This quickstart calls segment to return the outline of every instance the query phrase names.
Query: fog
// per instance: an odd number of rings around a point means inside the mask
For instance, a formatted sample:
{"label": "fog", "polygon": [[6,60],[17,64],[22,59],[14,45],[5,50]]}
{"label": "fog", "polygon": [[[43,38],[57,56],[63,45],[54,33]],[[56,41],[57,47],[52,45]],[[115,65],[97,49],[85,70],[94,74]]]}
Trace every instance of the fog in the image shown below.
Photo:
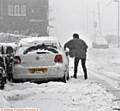
{"label": "fog", "polygon": [[[94,34],[95,33],[93,24],[95,20],[96,21],[98,22],[98,8],[97,6],[98,0],[50,0],[50,14],[49,12],[50,18],[50,27],[51,25],[50,31],[50,35],[53,35],[59,37],[60,41],[63,43],[71,38],[73,33],[76,32],[80,33],[82,36],[83,34],[82,38],[86,40],[91,42],[92,38],[92,37]],[[100,11],[101,25],[102,35],[110,33],[116,34],[117,28],[117,3],[116,3],[112,0],[99,0],[100,6]]]}

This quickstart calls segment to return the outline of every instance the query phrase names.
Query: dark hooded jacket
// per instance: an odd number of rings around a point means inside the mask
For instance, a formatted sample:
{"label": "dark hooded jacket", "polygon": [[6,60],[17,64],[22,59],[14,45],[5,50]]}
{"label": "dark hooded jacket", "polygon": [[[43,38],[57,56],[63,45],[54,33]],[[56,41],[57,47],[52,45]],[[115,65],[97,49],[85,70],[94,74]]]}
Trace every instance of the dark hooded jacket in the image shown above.
{"label": "dark hooded jacket", "polygon": [[72,57],[77,57],[81,59],[82,58],[86,58],[86,54],[88,46],[87,45],[82,39],[76,38],[74,38],[71,40],[66,43],[65,42],[64,49],[69,48],[69,55]]}

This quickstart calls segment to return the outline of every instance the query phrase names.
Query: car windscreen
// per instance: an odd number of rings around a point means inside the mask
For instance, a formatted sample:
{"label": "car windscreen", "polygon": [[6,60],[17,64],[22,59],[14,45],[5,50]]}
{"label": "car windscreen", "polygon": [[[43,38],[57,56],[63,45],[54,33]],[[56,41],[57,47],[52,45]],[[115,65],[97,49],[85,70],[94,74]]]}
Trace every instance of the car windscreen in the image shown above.
{"label": "car windscreen", "polygon": [[52,45],[48,44],[38,44],[40,45],[35,45],[28,48],[22,53],[24,54],[28,54],[30,52],[41,50],[41,51],[44,50],[54,53],[58,53],[57,48],[57,46],[50,44]]}

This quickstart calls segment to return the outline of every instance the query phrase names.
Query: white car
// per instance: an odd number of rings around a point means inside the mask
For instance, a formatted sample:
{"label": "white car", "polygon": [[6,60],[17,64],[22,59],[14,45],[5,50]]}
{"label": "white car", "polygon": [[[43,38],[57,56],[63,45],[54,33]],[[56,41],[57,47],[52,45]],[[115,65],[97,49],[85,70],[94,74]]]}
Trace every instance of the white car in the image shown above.
{"label": "white car", "polygon": [[92,42],[92,46],[93,48],[104,49],[109,48],[109,45],[107,41],[104,37],[96,37],[96,39]]}
{"label": "white car", "polygon": [[34,81],[39,80],[37,81],[43,80],[56,79],[60,80],[64,82],[66,82],[67,79],[69,79],[69,61],[65,53],[65,52],[60,44],[60,43],[56,38],[52,37],[29,37],[31,38],[26,38],[21,40],[18,45],[18,49],[16,50],[15,59],[15,67],[13,75],[13,79],[16,80],[24,80],[22,81],[28,80],[36,80]]}

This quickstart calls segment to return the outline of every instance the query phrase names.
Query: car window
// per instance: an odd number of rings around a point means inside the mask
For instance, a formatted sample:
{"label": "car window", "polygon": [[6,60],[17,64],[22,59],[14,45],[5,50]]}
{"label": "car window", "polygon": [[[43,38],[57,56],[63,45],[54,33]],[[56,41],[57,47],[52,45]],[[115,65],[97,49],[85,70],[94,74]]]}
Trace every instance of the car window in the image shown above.
{"label": "car window", "polygon": [[42,44],[38,45],[32,46],[26,49],[23,53],[23,54],[27,54],[27,53],[39,50],[46,50],[54,53],[58,53],[57,48],[58,47],[52,44],[51,45],[45,44]]}

